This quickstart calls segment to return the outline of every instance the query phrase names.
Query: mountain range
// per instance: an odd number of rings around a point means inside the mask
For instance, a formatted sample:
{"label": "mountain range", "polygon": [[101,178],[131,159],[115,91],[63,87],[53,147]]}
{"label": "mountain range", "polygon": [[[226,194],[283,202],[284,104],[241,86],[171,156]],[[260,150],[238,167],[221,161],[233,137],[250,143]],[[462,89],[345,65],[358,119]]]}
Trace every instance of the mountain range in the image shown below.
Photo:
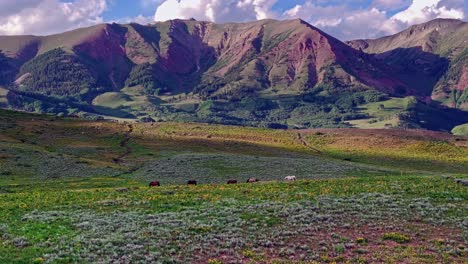
{"label": "mountain range", "polygon": [[146,25],[132,24],[103,24],[49,36],[0,36],[0,107],[36,112],[92,118],[125,118],[146,121],[191,121],[279,128],[342,127],[407,127],[449,131],[468,122],[468,23],[459,20],[439,19],[415,26],[394,35],[372,40],[358,40],[343,42],[300,19],[281,21],[268,19],[247,23],[217,24],[193,20],[174,20]]}

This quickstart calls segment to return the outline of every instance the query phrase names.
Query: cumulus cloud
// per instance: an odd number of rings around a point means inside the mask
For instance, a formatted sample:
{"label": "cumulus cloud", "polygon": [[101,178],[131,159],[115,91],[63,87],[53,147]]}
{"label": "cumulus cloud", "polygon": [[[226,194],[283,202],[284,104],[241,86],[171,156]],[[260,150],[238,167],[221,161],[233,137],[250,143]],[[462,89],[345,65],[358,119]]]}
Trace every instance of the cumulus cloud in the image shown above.
{"label": "cumulus cloud", "polygon": [[41,0],[22,0],[10,1],[6,0],[8,1],[0,1],[0,16],[5,16],[10,14],[15,13],[25,8],[33,8],[40,4]]}
{"label": "cumulus cloud", "polygon": [[78,0],[65,2],[57,0],[16,0],[14,1],[0,1],[0,8],[2,16],[0,16],[0,35],[35,34],[51,34],[79,27],[91,25],[104,22],[101,15],[106,9],[106,0]]}
{"label": "cumulus cloud", "polygon": [[[361,38],[374,38],[399,32],[414,24],[426,22],[432,19],[439,18],[447,18],[464,19],[463,0],[414,0],[409,2],[404,0],[375,0],[371,6],[367,8],[354,9],[349,4],[333,5],[321,6],[320,2],[307,0],[304,4],[297,5],[289,10],[285,11],[282,17],[289,18],[301,18],[320,28],[334,36],[343,40],[347,40]],[[392,16],[388,12],[403,7],[408,7],[402,11]]]}
{"label": "cumulus cloud", "polygon": [[[185,19],[194,18],[198,20],[204,20],[218,22],[240,22],[268,18],[288,19],[293,18],[301,18],[320,28],[334,36],[344,40],[360,38],[374,38],[398,32],[413,24],[420,23],[437,18],[455,18],[460,19],[464,18],[463,0],[374,0],[370,3],[362,0],[305,0],[301,3],[280,14],[271,10],[279,0],[165,0],[158,7],[154,17],[154,21],[164,21],[178,18]],[[158,0],[143,0],[147,1],[160,1]]]}
{"label": "cumulus cloud", "polygon": [[148,24],[152,24],[150,23],[154,22],[153,17],[149,16],[145,16],[140,14],[141,15],[139,15],[135,17],[129,17],[119,18],[118,20],[112,21],[107,21],[108,23],[112,22],[117,23],[136,23],[144,25]]}
{"label": "cumulus cloud", "polygon": [[463,0],[457,1],[425,0],[414,0],[411,6],[407,9],[401,12],[394,15],[391,19],[403,22],[407,24],[412,24],[425,22],[432,19],[439,18],[447,18],[464,19],[464,13],[463,9],[458,5],[459,1],[463,3]]}
{"label": "cumulus cloud", "polygon": [[198,20],[202,20],[218,22],[236,22],[257,20],[276,16],[272,9],[277,0],[193,0],[167,0],[158,7],[154,16],[154,21],[164,21],[179,18],[185,19],[194,18]]}
{"label": "cumulus cloud", "polygon": [[159,5],[166,0],[140,0],[140,3],[143,8],[146,8],[155,7]]}
{"label": "cumulus cloud", "polygon": [[301,18],[320,28],[326,32],[340,39],[348,40],[354,38],[369,38],[379,36],[387,33],[392,30],[386,25],[387,15],[385,11],[381,11],[376,8],[352,10],[348,5],[328,6],[321,6],[316,4],[311,1],[308,1],[301,5],[297,5],[291,9],[284,12],[283,17],[288,18]]}
{"label": "cumulus cloud", "polygon": [[[138,0],[131,7],[140,9],[142,15],[135,17],[131,16],[118,18],[114,22],[136,22],[144,24],[154,21],[164,21],[178,18],[204,20],[218,22],[243,22],[267,18],[287,19],[294,18],[301,18],[342,40],[346,40],[358,38],[373,38],[398,32],[416,23],[420,23],[437,18],[450,18],[463,19],[465,15],[465,5],[464,0],[297,0],[297,5],[287,10],[281,9],[287,0]],[[109,8],[125,4],[115,0],[0,0],[0,35],[27,34],[51,34],[75,28],[104,22],[102,16],[108,7],[106,3],[112,3]],[[144,10],[156,10],[153,17],[148,17]]]}

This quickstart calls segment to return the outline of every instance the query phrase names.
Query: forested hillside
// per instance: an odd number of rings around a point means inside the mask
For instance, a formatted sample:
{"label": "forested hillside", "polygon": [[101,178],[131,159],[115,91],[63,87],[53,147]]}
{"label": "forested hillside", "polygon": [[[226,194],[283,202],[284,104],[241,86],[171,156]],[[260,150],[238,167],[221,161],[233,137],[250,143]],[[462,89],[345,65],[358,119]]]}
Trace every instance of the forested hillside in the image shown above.
{"label": "forested hillside", "polygon": [[[149,25],[127,24],[104,24],[45,37],[25,36],[0,36],[0,48],[5,52],[0,57],[1,81],[8,92],[3,99],[9,108],[45,113],[92,118],[122,118],[163,121],[190,121],[278,128],[355,127],[376,127],[425,128],[448,131],[454,127],[468,122],[468,113],[464,111],[467,99],[466,44],[462,37],[466,30],[466,23],[456,20],[435,20],[425,24],[415,26],[399,34],[376,40],[357,40],[346,44],[301,20],[263,20],[247,23],[218,24],[193,20],[173,20]],[[389,105],[401,99],[414,102],[397,108],[376,108],[377,112],[369,110],[368,105],[376,104]]]}

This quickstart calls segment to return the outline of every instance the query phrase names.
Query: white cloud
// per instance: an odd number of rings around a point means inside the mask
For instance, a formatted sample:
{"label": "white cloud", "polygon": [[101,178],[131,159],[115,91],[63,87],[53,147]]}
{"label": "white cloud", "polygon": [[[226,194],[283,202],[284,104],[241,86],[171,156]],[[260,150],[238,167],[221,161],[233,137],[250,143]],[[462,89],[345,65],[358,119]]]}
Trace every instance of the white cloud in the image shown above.
{"label": "white cloud", "polygon": [[154,7],[160,4],[166,0],[140,0],[141,5],[145,8],[152,7]]}
{"label": "white cloud", "polygon": [[156,10],[154,18],[155,21],[164,21],[178,18],[185,19],[194,18],[198,20],[202,20],[218,22],[234,22],[249,21],[273,17],[277,16],[272,10],[273,5],[278,1],[276,0],[166,0]]}
{"label": "white cloud", "polygon": [[149,24],[149,23],[153,22],[153,21],[152,17],[148,17],[141,15],[140,15],[136,17],[131,20],[133,22],[141,24]]}
{"label": "white cloud", "polygon": [[149,16],[144,16],[140,14],[141,15],[139,15],[135,17],[129,17],[121,18],[117,20],[113,21],[107,21],[107,23],[115,22],[116,23],[136,23],[144,25],[154,22],[153,17]]}
{"label": "white cloud", "polygon": [[[316,3],[317,1],[307,0],[304,4],[295,6],[289,10],[285,11],[282,17],[287,18],[301,18],[322,29],[328,33],[342,40],[347,40],[361,38],[373,38],[396,33],[412,25],[425,22],[437,18],[449,18],[464,19],[464,14],[462,0],[414,0],[409,2],[405,0],[375,0],[370,8],[362,9],[354,9],[348,4],[322,6]],[[409,6],[406,9],[390,17],[387,11],[391,11],[405,6]]]}
{"label": "white cloud", "polygon": [[17,0],[8,2],[15,2],[15,5],[9,5],[2,1],[0,3],[0,11],[3,8],[9,8],[8,13],[0,17],[0,35],[37,34],[47,34],[56,33],[79,27],[91,25],[104,22],[101,15],[106,9],[106,0],[79,0],[64,2],[57,0]]}
{"label": "white cloud", "polygon": [[[116,22],[136,22],[144,24],[154,21],[162,21],[179,18],[186,19],[192,18],[217,22],[243,22],[267,18],[287,19],[294,18],[301,18],[320,28],[334,36],[344,40],[359,38],[373,38],[398,32],[416,23],[420,23],[437,18],[452,18],[463,19],[465,15],[465,5],[464,0],[316,0],[303,0],[297,5],[288,10],[279,10],[276,5],[284,0],[136,0],[140,9],[156,9],[155,13],[153,18],[142,16],[117,18]],[[107,3],[111,3],[110,7],[127,4],[114,0],[0,0],[0,35],[27,34],[50,34],[103,22],[102,15],[107,7]]]}
{"label": "white cloud", "polygon": [[[373,0],[371,4],[361,0],[344,0],[340,1],[330,0],[307,0],[278,15],[271,9],[280,0],[165,0],[158,6],[154,17],[154,21],[164,21],[178,18],[185,19],[194,18],[198,20],[204,20],[218,22],[242,22],[268,18],[277,18],[281,19],[300,18],[305,20],[339,39],[346,40],[360,38],[374,38],[398,32],[416,23],[420,23],[437,18],[456,18],[460,19],[464,17],[462,0]],[[393,16],[388,14],[405,9]],[[159,1],[157,0],[142,0],[146,1]]]}
{"label": "white cloud", "polygon": [[[463,19],[464,15],[463,9],[459,9],[451,6],[449,1],[446,1],[447,4],[439,5],[444,1],[438,0],[414,0],[411,6],[407,9],[401,12],[394,15],[391,19],[403,22],[409,25],[426,22],[426,21],[437,18],[448,18]],[[453,5],[459,1],[451,1]]]}
{"label": "white cloud", "polygon": [[24,8],[28,8],[26,7],[32,8],[36,7],[41,1],[42,0],[14,0],[16,1],[8,0],[2,0],[4,1],[0,1],[0,16],[3,16],[18,12],[19,11]]}
{"label": "white cloud", "polygon": [[366,38],[375,37],[389,32],[384,25],[387,19],[387,15],[385,11],[381,11],[376,8],[352,10],[349,6],[344,5],[330,6],[321,6],[316,4],[311,1],[307,1],[301,5],[297,5],[291,9],[284,12],[283,17],[286,18],[301,18],[309,22],[313,25],[318,27],[337,38],[346,40],[356,38]]}

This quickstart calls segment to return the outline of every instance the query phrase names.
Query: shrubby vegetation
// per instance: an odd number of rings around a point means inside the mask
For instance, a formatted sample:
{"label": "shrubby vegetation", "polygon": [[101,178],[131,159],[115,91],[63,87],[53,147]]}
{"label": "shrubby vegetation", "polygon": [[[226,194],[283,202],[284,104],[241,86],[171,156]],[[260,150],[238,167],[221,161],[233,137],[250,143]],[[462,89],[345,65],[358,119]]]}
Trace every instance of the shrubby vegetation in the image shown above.
{"label": "shrubby vegetation", "polygon": [[[450,264],[466,260],[467,189],[445,174],[466,179],[467,156],[465,148],[454,144],[457,137],[447,137],[445,141],[437,141],[430,136],[438,133],[407,131],[361,131],[336,130],[327,132],[279,130],[187,123],[132,124],[130,134],[129,125],[110,122],[92,122],[0,110],[0,263],[143,263],[164,261],[168,263],[293,262],[321,262],[436,263],[441,259]],[[322,153],[313,152],[298,138],[299,134]],[[148,181],[160,180],[162,187],[148,188]],[[285,175],[297,175],[297,182],[283,182]],[[262,182],[258,184],[243,183],[250,177],[258,177]],[[196,179],[200,184],[196,186],[185,186],[187,179]],[[239,185],[225,185],[227,179],[238,179]],[[208,102],[203,108],[217,107]]]}
{"label": "shrubby vegetation", "polygon": [[449,132],[455,127],[464,123],[468,123],[468,112],[452,108],[442,109],[436,105],[426,104],[420,102],[414,97],[409,106],[407,111],[399,115],[402,123],[400,126],[410,128],[422,128],[432,130],[441,130]]}
{"label": "shrubby vegetation", "polygon": [[468,136],[468,123],[461,125],[455,127],[452,131],[453,134],[456,135],[463,135]]}
{"label": "shrubby vegetation", "polygon": [[[241,96],[237,100],[215,99],[207,99],[198,104],[189,104],[175,108],[169,104],[149,107],[144,110],[158,120],[171,121],[200,122],[235,125],[263,127],[268,128],[331,128],[350,127],[349,121],[372,118],[369,114],[360,110],[360,106],[372,103],[381,102],[390,99],[387,95],[374,90],[367,90],[354,92],[348,91],[334,94],[324,93],[323,86],[319,85],[313,90],[303,95],[297,95],[273,97],[263,97],[256,95]],[[396,126],[408,128],[424,128],[436,130],[443,129],[450,131],[454,126],[468,122],[468,114],[457,110],[449,109],[442,109],[434,105],[430,105],[420,102],[414,97],[407,97],[407,102],[401,112],[391,117],[401,120]],[[375,111],[393,111],[384,107]],[[378,122],[379,120],[375,119],[368,122]]]}
{"label": "shrubby vegetation", "polygon": [[462,72],[464,68],[468,63],[468,49],[466,49],[452,60],[448,69],[448,70],[442,77],[439,81],[436,86],[436,91],[443,91],[450,94],[450,96],[447,103],[454,106],[459,107],[463,104],[468,103],[468,93],[466,89],[463,91],[455,89],[449,90],[452,86],[458,82],[460,77],[462,76]]}
{"label": "shrubby vegetation", "polygon": [[[38,56],[24,65],[17,76],[24,78],[15,95],[9,101],[10,106],[27,111],[65,115],[81,113],[80,116],[93,118],[99,114],[120,117],[136,118],[144,116],[148,116],[158,121],[201,122],[273,128],[312,128],[325,127],[330,128],[349,127],[348,121],[369,118],[369,114],[360,112],[359,107],[365,104],[387,100],[389,95],[363,87],[347,83],[346,78],[342,80],[336,77],[336,71],[346,74],[345,70],[338,65],[330,65],[322,69],[325,74],[325,80],[313,87],[304,86],[298,90],[292,83],[290,87],[275,87],[274,91],[266,95],[260,94],[269,84],[265,77],[265,67],[260,63],[244,65],[259,74],[255,77],[241,78],[244,67],[233,68],[222,78],[206,75],[195,81],[193,76],[186,76],[182,79],[164,73],[157,64],[146,63],[133,66],[124,86],[133,88],[132,95],[140,101],[134,102],[130,98],[125,105],[107,106],[89,105],[96,96],[107,91],[104,87],[110,87],[105,84],[99,70],[93,68],[94,63],[78,56],[60,49],[55,49]],[[408,106],[408,111],[399,114],[397,118],[401,120],[399,127],[441,129],[449,131],[455,126],[468,121],[464,119],[460,121],[448,114],[449,110],[444,110],[421,104],[416,99],[412,106]],[[462,103],[465,99],[466,93],[454,92],[453,97]],[[299,94],[275,95],[278,90],[300,91]],[[9,63],[5,56],[0,55],[0,64]],[[185,87],[191,83],[200,83],[195,87]],[[422,111],[430,111],[428,113],[414,114]],[[449,123],[442,121],[448,116]],[[193,92],[185,92],[186,88]]]}
{"label": "shrubby vegetation", "polygon": [[98,78],[93,67],[84,60],[73,54],[67,52],[58,48],[40,55],[23,65],[17,77],[23,77],[24,79],[18,90],[52,96],[68,96],[85,95],[94,91],[98,88]]}
{"label": "shrubby vegetation", "polygon": [[[164,261],[169,262],[194,262],[213,263],[281,260],[299,262],[365,262],[372,261],[393,263],[403,260],[414,263],[435,262],[440,258],[452,263],[463,261],[466,252],[462,237],[467,224],[463,222],[466,193],[453,182],[434,177],[369,177],[308,181],[300,181],[293,184],[273,182],[255,185],[242,184],[235,186],[206,185],[187,188],[176,186],[164,186],[155,190],[144,187],[133,188],[136,183],[115,179],[61,182],[57,181],[31,188],[28,192],[20,192],[25,186],[21,185],[1,196],[0,203],[7,213],[0,216],[2,239],[0,246],[0,260],[7,262],[20,259],[24,262],[124,262],[141,263]],[[53,188],[54,183],[67,190]],[[411,241],[404,251],[401,245]],[[98,189],[92,184],[105,186]],[[441,230],[456,230],[454,233]]]}
{"label": "shrubby vegetation", "polygon": [[312,92],[301,96],[294,96],[287,98],[277,98],[269,99],[252,96],[247,96],[237,101],[224,102],[215,100],[208,101],[211,103],[203,103],[198,109],[199,117],[203,117],[204,119],[212,122],[218,118],[226,120],[239,125],[250,125],[262,127],[275,127],[279,128],[286,127],[349,127],[343,122],[350,120],[366,117],[356,111],[356,107],[362,104],[384,100],[388,97],[384,94],[371,90],[353,93],[350,92],[333,95],[319,95],[323,88],[319,87]]}
{"label": "shrubby vegetation", "polygon": [[11,65],[10,60],[8,57],[7,58],[1,49],[0,52],[0,85],[9,85],[13,77],[13,70]]}
{"label": "shrubby vegetation", "polygon": [[63,102],[51,100],[42,100],[38,98],[27,96],[17,92],[10,92],[8,98],[8,102],[10,106],[16,109],[20,109],[28,112],[43,113],[55,113],[57,114],[62,113],[66,113],[69,105]]}
{"label": "shrubby vegetation", "polygon": [[140,85],[144,87],[145,94],[150,95],[154,95],[156,96],[168,91],[168,87],[167,87],[158,80],[157,75],[157,70],[155,65],[148,63],[138,65],[134,66],[126,82],[126,86],[129,87],[136,86]]}

